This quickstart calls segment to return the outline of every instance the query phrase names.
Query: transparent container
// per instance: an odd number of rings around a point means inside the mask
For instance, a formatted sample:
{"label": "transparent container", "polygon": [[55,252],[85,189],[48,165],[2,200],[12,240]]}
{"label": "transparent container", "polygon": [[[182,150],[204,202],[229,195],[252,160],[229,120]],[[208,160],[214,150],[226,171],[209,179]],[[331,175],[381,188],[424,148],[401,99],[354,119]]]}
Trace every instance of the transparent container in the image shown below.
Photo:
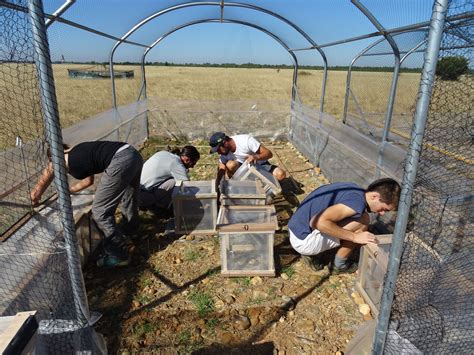
{"label": "transparent container", "polygon": [[259,180],[263,185],[265,194],[267,195],[267,201],[269,200],[268,197],[274,197],[280,194],[282,190],[280,185],[277,179],[273,175],[273,174],[267,171],[258,164],[249,164],[248,162],[244,162],[234,174],[231,180],[239,180],[237,181],[248,180],[252,181]]}
{"label": "transparent container", "polygon": [[227,206],[234,205],[265,205],[266,201],[266,196],[263,185],[260,181],[249,181],[245,180],[241,181],[235,180],[226,180],[222,179],[220,185],[220,199],[221,205]]}
{"label": "transparent container", "polygon": [[278,223],[274,206],[222,206],[219,212],[217,227],[221,243],[221,274],[227,276],[275,276],[274,260],[273,253],[274,235],[275,231],[278,227]]}
{"label": "transparent container", "polygon": [[216,230],[217,208],[217,193],[215,187],[215,180],[207,181],[184,181],[177,185],[173,197],[173,203],[175,219],[175,234],[213,234]]}

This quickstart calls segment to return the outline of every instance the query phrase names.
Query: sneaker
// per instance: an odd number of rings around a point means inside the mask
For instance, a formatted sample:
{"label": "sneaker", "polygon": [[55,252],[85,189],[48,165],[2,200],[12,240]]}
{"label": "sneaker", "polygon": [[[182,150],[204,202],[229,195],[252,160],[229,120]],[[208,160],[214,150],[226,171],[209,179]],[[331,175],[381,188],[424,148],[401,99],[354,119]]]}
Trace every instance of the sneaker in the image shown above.
{"label": "sneaker", "polygon": [[126,259],[121,259],[117,257],[109,255],[107,255],[100,257],[97,261],[97,266],[102,267],[112,267],[125,266],[129,265],[130,261],[130,257]]}
{"label": "sneaker", "polygon": [[358,264],[355,262],[354,262],[340,268],[334,266],[332,269],[332,273],[336,275],[341,274],[351,274],[355,272],[358,268]]}
{"label": "sneaker", "polygon": [[116,233],[110,237],[104,239],[103,246],[103,254],[105,255],[112,256],[120,260],[128,260],[129,256],[127,244],[127,239],[120,233]]}
{"label": "sneaker", "polygon": [[304,264],[305,264],[310,267],[313,271],[319,271],[323,269],[325,265],[324,264],[323,260],[320,259],[319,256],[315,255],[317,256],[303,256],[301,257]]}

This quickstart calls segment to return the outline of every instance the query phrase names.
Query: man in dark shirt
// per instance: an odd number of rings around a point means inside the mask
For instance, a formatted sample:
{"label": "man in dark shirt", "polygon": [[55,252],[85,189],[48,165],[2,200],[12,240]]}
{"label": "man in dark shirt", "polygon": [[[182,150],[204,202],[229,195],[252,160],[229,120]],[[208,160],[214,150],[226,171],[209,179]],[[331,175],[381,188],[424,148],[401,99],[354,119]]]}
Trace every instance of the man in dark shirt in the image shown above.
{"label": "man in dark shirt", "polygon": [[382,215],[397,208],[400,194],[400,186],[394,179],[384,178],[374,182],[365,190],[353,183],[334,183],[320,187],[307,196],[291,218],[288,224],[291,245],[296,251],[305,256],[310,256],[310,264],[314,270],[322,268],[321,260],[315,256],[327,250],[339,247],[335,257],[333,267],[336,272],[353,272],[356,268],[350,265],[348,258],[356,246],[371,242],[376,244],[376,237],[368,231],[369,217],[368,212],[375,213]]}
{"label": "man in dark shirt", "polygon": [[[103,173],[96,190],[92,210],[93,219],[104,234],[104,256],[97,264],[108,266],[121,266],[129,264],[129,255],[124,242],[124,237],[121,231],[117,228],[115,220],[115,212],[120,202],[122,203],[121,211],[124,222],[124,227],[128,230],[138,229],[138,192],[143,161],[139,153],[131,145],[121,142],[98,141],[94,142],[85,142],[77,145],[71,149],[66,144],[64,148],[66,168],[69,174],[80,181],[70,187],[70,193],[76,193],[94,184],[94,174]],[[39,203],[42,195],[53,179],[53,168],[51,158],[38,182],[31,192],[31,199],[33,204]]]}

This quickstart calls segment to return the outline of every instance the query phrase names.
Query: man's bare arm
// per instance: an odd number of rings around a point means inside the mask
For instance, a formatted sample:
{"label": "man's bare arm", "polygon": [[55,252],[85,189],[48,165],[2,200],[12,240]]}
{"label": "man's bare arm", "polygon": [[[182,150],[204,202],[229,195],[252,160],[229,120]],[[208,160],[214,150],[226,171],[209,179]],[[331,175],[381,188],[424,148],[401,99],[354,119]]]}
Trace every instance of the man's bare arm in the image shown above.
{"label": "man's bare arm", "polygon": [[77,183],[70,187],[70,193],[75,193],[80,191],[88,187],[93,185],[94,181],[94,175],[92,175],[88,177],[77,182]]}
{"label": "man's bare arm", "polygon": [[261,144],[259,148],[256,153],[253,154],[248,156],[247,160],[249,163],[253,163],[257,161],[263,160],[267,160],[273,157],[273,153],[267,148]]}
{"label": "man's bare arm", "polygon": [[216,181],[216,185],[219,186],[221,180],[224,176],[226,172],[226,167],[220,160],[219,162],[217,174]]}
{"label": "man's bare arm", "polygon": [[355,215],[356,212],[351,208],[343,204],[337,204],[328,208],[317,217],[312,223],[311,227],[317,229],[327,235],[359,244],[365,244],[369,242],[375,243],[377,238],[371,233],[366,231],[364,232],[355,233],[339,226],[338,223],[345,219]]}
{"label": "man's bare arm", "polygon": [[32,202],[34,205],[38,204],[41,199],[41,197],[52,181],[54,176],[53,166],[51,162],[49,162],[46,168],[43,170],[41,175],[37,183],[30,193],[30,197]]}

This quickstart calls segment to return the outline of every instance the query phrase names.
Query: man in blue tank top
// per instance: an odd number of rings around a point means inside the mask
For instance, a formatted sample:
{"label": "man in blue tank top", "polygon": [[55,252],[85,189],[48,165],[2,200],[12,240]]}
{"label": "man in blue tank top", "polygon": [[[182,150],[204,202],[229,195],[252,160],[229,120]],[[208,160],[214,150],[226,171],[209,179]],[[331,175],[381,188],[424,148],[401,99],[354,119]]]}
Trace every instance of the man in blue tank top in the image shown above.
{"label": "man in blue tank top", "polygon": [[334,261],[333,268],[334,272],[352,272],[356,270],[356,265],[350,265],[348,259],[355,247],[368,243],[376,243],[376,236],[368,232],[369,218],[369,212],[381,215],[397,208],[401,189],[399,184],[394,179],[384,178],[374,182],[364,189],[353,183],[347,183],[343,182],[330,184],[320,187],[307,196],[291,218],[288,224],[291,246],[302,255],[310,257],[310,266],[315,270],[321,269],[323,265],[320,259],[316,256],[329,249],[338,248]]}

